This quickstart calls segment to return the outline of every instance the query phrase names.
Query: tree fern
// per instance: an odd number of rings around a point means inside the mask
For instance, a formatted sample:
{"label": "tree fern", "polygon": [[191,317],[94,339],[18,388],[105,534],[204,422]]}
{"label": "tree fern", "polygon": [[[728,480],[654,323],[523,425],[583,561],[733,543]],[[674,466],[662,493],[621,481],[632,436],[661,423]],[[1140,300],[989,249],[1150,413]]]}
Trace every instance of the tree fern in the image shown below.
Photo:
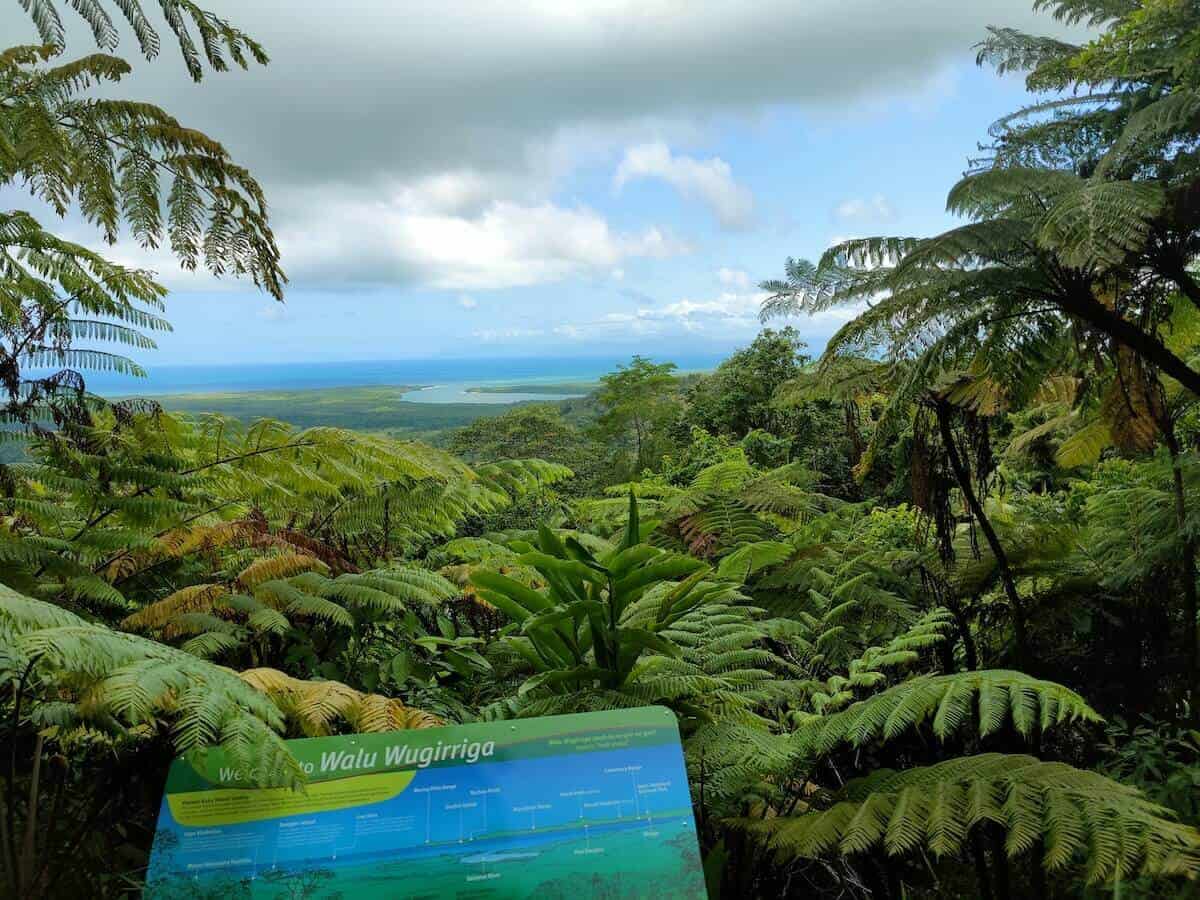
{"label": "tree fern", "polygon": [[[163,17],[176,39],[191,77],[198,82],[203,74],[201,51],[214,71],[225,71],[230,59],[244,70],[251,60],[260,64],[267,63],[266,53],[258,43],[223,19],[186,0],[166,0],[159,4]],[[86,22],[98,47],[112,51],[119,45],[119,33],[102,0],[71,0],[69,6]],[[142,53],[148,60],[156,57],[160,50],[161,38],[138,0],[114,0],[113,4],[133,32]],[[29,14],[44,44],[60,47],[64,45],[66,30],[55,0],[21,0],[21,4]],[[190,29],[194,28],[200,39],[199,50]]]}
{"label": "tree fern", "polygon": [[[703,468],[686,489],[653,490],[665,499],[653,511],[662,519],[656,539],[668,544],[675,542],[697,556],[719,559],[747,545],[762,545],[839,504],[816,489],[814,474],[802,465],[790,464],[763,471],[753,467],[739,451],[737,456]],[[636,483],[630,486],[636,494],[648,486]]]}
{"label": "tree fern", "polygon": [[800,660],[800,667],[809,677],[803,683],[803,703],[796,702],[791,718],[802,723],[843,709],[865,694],[873,693],[886,685],[891,678],[902,677],[929,656],[929,652],[946,642],[953,623],[950,613],[943,608],[936,608],[905,627],[896,630],[886,643],[868,645],[857,657],[848,659],[849,651],[863,643],[863,630],[814,619],[802,621],[788,630],[787,636]]}
{"label": "tree fern", "polygon": [[[261,187],[217,142],[153,105],[93,96],[100,84],[118,82],[131,72],[126,61],[100,52],[58,64],[65,32],[52,0],[24,2],[43,38],[43,46],[12,47],[0,53],[0,135],[0,166],[6,182],[26,188],[61,217],[74,208],[112,245],[123,225],[142,246],[156,247],[165,239],[185,269],[205,265],[213,274],[244,275],[279,299],[285,282]],[[3,298],[4,326],[0,331],[0,357],[11,370],[0,421],[28,425],[55,404],[61,420],[69,407],[79,417],[82,389],[81,368],[144,376],[139,365],[121,354],[73,345],[78,338],[144,348],[155,346],[145,331],[167,328],[160,316],[164,291],[151,274],[114,264],[87,248],[54,235],[25,211],[0,213],[0,277],[7,286]],[[248,54],[265,62],[261,48],[238,30],[192,4],[172,1],[161,4],[196,79],[201,65],[182,17],[190,18],[200,33],[211,65],[225,69],[226,54],[245,66]],[[71,4],[88,22],[100,47],[114,47],[117,33],[100,0],[76,0]],[[121,0],[118,5],[150,56],[157,52],[157,38],[135,0]],[[55,374],[28,379],[22,373],[27,367],[58,368]],[[165,194],[161,189],[164,180],[173,185]]]}
{"label": "tree fern", "polygon": [[287,553],[278,555],[264,557],[254,562],[239,573],[236,580],[239,587],[250,591],[267,581],[283,578],[287,578],[305,572],[314,571],[323,574],[328,573],[328,568],[320,561],[303,553]]}
{"label": "tree fern", "polygon": [[[0,508],[23,511],[16,528],[0,536],[0,551],[28,561],[0,578],[49,596],[62,591],[63,578],[90,592],[87,602],[111,604],[94,580],[89,588],[82,579],[99,574],[122,591],[156,568],[181,563],[193,554],[241,547],[273,552],[275,567],[289,554],[309,568],[351,571],[359,560],[367,566],[453,532],[465,517],[513,503],[513,494],[440,451],[414,442],[395,441],[328,428],[298,430],[264,419],[249,427],[215,415],[195,422],[170,416],[157,408],[100,411],[90,426],[40,437],[31,444],[31,461],[9,467],[20,489],[13,498],[0,498]],[[563,477],[566,470],[533,460],[497,465],[497,471],[508,471],[513,492]]]}
{"label": "tree fern", "polygon": [[308,737],[332,734],[340,725],[355,733],[383,732],[403,729],[436,727],[444,724],[441,720],[427,712],[407,706],[398,700],[355,690],[337,681],[307,681],[291,677],[275,669],[257,668],[240,672],[241,679],[271,698],[296,730]]}
{"label": "tree fern", "polygon": [[1089,883],[1114,883],[1141,875],[1196,875],[1200,868],[1200,834],[1173,821],[1166,809],[1149,802],[1135,789],[1098,774],[1028,756],[985,754],[954,759],[931,766],[903,771],[882,770],[851,782],[831,797],[832,807],[806,814],[745,824],[781,858],[814,857],[834,852],[854,856],[880,847],[889,856],[902,856],[927,847],[936,856],[960,856],[973,830],[992,823],[1008,832],[1004,850],[1013,859],[1045,847],[1036,863],[1053,873],[1078,866]]}
{"label": "tree fern", "polygon": [[257,558],[227,583],[208,583],[185,587],[123,619],[123,628],[149,631],[168,641],[187,636],[182,649],[206,657],[231,654],[268,637],[285,635],[294,622],[321,623],[333,629],[353,629],[357,623],[397,617],[413,609],[436,608],[460,593],[456,587],[438,574],[414,567],[396,567],[328,577],[326,566],[311,557],[293,553]]}
{"label": "tree fern", "polygon": [[974,730],[981,737],[996,733],[1008,725],[1027,738],[1066,722],[1101,722],[1100,717],[1078,695],[1064,687],[1015,672],[987,670],[939,676],[916,676],[832,715],[808,722],[796,735],[796,740],[810,752],[826,754],[842,742],[858,747],[877,740],[891,741],[906,731],[928,724],[933,734],[943,742],[956,735],[975,719]]}
{"label": "tree fern", "polygon": [[30,695],[33,709],[43,702],[72,703],[70,717],[103,732],[129,733],[145,726],[168,725],[176,751],[186,753],[218,744],[226,748],[255,784],[296,784],[304,779],[299,766],[288,753],[277,733],[284,726],[281,712],[269,699],[237,678],[235,673],[159,643],[91,624],[56,606],[19,595],[0,585],[0,678]]}
{"label": "tree fern", "polygon": [[123,620],[122,626],[128,629],[157,628],[163,629],[165,637],[171,637],[171,623],[176,617],[196,612],[211,612],[219,601],[230,593],[225,585],[207,583],[188,586],[173,592],[161,600],[146,606]]}

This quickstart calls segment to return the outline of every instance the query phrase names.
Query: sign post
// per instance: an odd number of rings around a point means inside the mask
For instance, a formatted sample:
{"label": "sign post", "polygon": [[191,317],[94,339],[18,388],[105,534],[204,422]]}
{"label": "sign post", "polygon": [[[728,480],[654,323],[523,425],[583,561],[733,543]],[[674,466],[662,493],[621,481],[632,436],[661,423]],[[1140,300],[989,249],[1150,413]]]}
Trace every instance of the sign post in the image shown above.
{"label": "sign post", "polygon": [[705,892],[687,778],[674,715],[662,706],[430,729],[288,741],[289,749],[308,773],[307,791],[248,787],[217,750],[194,762],[176,760],[168,777],[144,894],[153,900],[212,897],[399,898],[472,897],[603,898],[704,898]]}

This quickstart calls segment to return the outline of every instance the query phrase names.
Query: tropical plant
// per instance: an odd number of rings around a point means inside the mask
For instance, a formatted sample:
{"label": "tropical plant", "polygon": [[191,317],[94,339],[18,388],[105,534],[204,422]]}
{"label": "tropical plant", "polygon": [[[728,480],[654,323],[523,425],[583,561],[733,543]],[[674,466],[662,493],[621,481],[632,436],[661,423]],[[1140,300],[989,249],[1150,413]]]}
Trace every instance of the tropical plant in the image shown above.
{"label": "tropical plant", "polygon": [[[828,806],[806,814],[752,823],[751,833],[763,837],[778,859],[820,856],[833,851],[852,858],[879,848],[889,857],[901,857],[927,847],[937,859],[968,854],[972,837],[994,827],[1006,835],[993,857],[994,868],[1034,852],[1033,872],[1055,874],[1077,866],[1088,884],[1117,883],[1136,876],[1194,876],[1200,864],[1200,843],[1194,830],[1173,822],[1168,810],[1147,800],[1139,791],[1092,772],[1030,756],[993,753],[962,757],[904,771],[882,769],[850,782],[829,797]],[[977,885],[981,896],[991,896],[992,887],[983,880]]]}
{"label": "tropical plant", "polygon": [[422,710],[407,706],[397,699],[358,691],[339,682],[329,680],[305,681],[271,668],[254,668],[239,673],[242,680],[269,696],[284,715],[290,726],[305,737],[322,736],[333,733],[341,721],[350,733],[370,733],[433,727],[445,724],[438,717]]}
{"label": "tropical plant", "polygon": [[687,390],[689,421],[712,432],[742,438],[755,429],[778,433],[792,431],[781,419],[781,411],[773,402],[777,391],[785,383],[798,377],[809,362],[804,343],[795,329],[788,326],[778,331],[765,329],[746,347],[737,351],[721,363],[712,374],[706,376]]}
{"label": "tropical plant", "polygon": [[[213,274],[245,275],[280,300],[285,282],[260,186],[217,142],[153,105],[95,95],[104,83],[117,83],[132,70],[123,59],[100,52],[62,63],[64,28],[52,2],[26,3],[44,44],[12,47],[0,53],[0,183],[25,189],[60,218],[74,208],[112,245],[124,227],[145,248],[166,242],[185,269],[196,269],[202,262]],[[146,332],[168,328],[160,314],[164,290],[149,273],[115,264],[95,252],[51,233],[27,210],[0,213],[0,278],[5,286],[0,309],[0,380],[7,395],[0,422],[19,425],[65,415],[78,418],[83,384],[77,369],[102,369],[142,375],[141,367],[120,354],[75,346],[76,341],[115,343],[141,349],[155,346]],[[201,35],[204,52],[214,70],[227,68],[226,55],[242,66],[267,60],[261,47],[240,31],[189,2],[162,4],[194,78],[201,77],[201,60],[183,19],[190,18]],[[160,40],[137,2],[118,3],[148,57],[157,53]],[[101,48],[113,49],[119,32],[100,3],[79,4]],[[49,374],[24,375],[26,368],[50,370]]]}
{"label": "tropical plant", "polygon": [[496,607],[520,628],[504,643],[523,658],[534,674],[519,687],[517,702],[504,708],[525,715],[580,708],[592,709],[660,703],[670,704],[690,719],[701,721],[728,715],[753,717],[754,703],[767,701],[787,664],[762,648],[772,629],[740,598],[735,585],[714,576],[711,567],[695,558],[655,548],[643,542],[637,499],[631,495],[625,532],[619,543],[595,553],[573,536],[562,538],[546,527],[540,529],[535,543],[511,542],[519,564],[535,571],[543,587],[539,590],[498,572],[477,569],[470,577],[479,599]]}
{"label": "tropical plant", "polygon": [[600,440],[624,449],[629,457],[624,471],[636,475],[649,466],[656,465],[670,446],[669,427],[682,409],[676,378],[672,375],[676,368],[674,363],[657,364],[642,356],[635,356],[630,363],[603,377],[601,387],[595,396],[601,410],[593,434]]}
{"label": "tropical plant", "polygon": [[[376,623],[398,621],[417,608],[436,608],[459,593],[455,587],[433,572],[409,566],[328,577],[328,568],[319,559],[300,553],[285,553],[257,558],[228,582],[210,582],[186,586],[126,617],[120,624],[125,630],[149,630],[165,641],[186,638],[181,649],[205,658],[236,656],[247,657],[250,665],[261,665],[266,659],[290,657],[297,651],[287,643],[301,636],[310,641],[318,624],[329,630],[343,630],[353,644],[367,640],[363,632]],[[304,619],[310,624],[297,635],[295,619]]]}
{"label": "tropical plant", "polygon": [[[1194,896],[1200,873],[1196,799],[1200,654],[1196,564],[1200,370],[1197,9],[1181,0],[1058,0],[1039,7],[1092,32],[1083,44],[992,29],[979,60],[1024,73],[1036,102],[995,124],[990,144],[949,196],[965,223],[938,236],[848,240],[814,264],[790,260],[762,310],[767,317],[862,303],[813,365],[791,329],[765,332],[708,375],[677,376],[672,365],[635,357],[586,398],[517,408],[451,435],[450,450],[334,428],[172,415],[150,402],[91,397],[76,368],[135,369],[125,358],[90,349],[98,341],[148,348],[163,292],[151,277],[56,238],[24,211],[0,216],[0,376],[7,394],[0,433],[20,436],[25,448],[0,473],[0,703],[9,761],[0,768],[0,870],[15,897],[137,890],[160,796],[155,783],[173,756],[222,746],[258,785],[297,785],[303,778],[281,739],[660,704],[676,712],[713,896],[986,897]],[[45,45],[0,52],[0,175],[58,215],[74,207],[111,242],[124,230],[146,245],[165,242],[184,265],[249,276],[277,296],[283,282],[258,186],[217,145],[154,108],[105,99],[129,68],[110,53],[118,35],[103,0],[72,2],[104,52],[63,63],[64,27],[53,0],[25,2]],[[234,27],[182,0],[158,4],[193,76],[266,56]],[[138,0],[114,3],[148,57],[160,43]],[[316,895],[329,880],[317,872],[267,887]]]}
{"label": "tropical plant", "polygon": [[[617,546],[599,559],[573,536],[562,540],[544,525],[539,531],[536,544],[520,544],[518,561],[537,571],[547,587],[543,593],[497,572],[477,571],[470,575],[479,597],[502,611],[521,627],[521,636],[513,645],[543,675],[536,684],[591,685],[604,690],[620,690],[644,651],[673,652],[674,648],[655,633],[673,623],[683,612],[702,600],[704,590],[697,590],[709,568],[698,560],[657,550],[642,543],[636,498],[631,495],[625,535]],[[621,622],[627,609],[657,583],[684,577],[676,596],[667,595],[649,628],[625,628]]]}
{"label": "tropical plant", "polygon": [[194,423],[157,410],[117,405],[97,411],[90,426],[74,423],[33,441],[29,461],[8,467],[15,490],[0,505],[6,515],[0,535],[0,558],[10,562],[0,580],[29,592],[92,608],[129,609],[124,592],[141,588],[190,557],[225,546],[273,546],[314,556],[343,571],[385,560],[440,537],[450,536],[465,517],[502,508],[524,493],[569,477],[569,469],[535,460],[505,461],[473,470],[447,454],[421,444],[320,427],[300,431],[266,419],[247,427],[214,415]]}
{"label": "tropical plant", "polygon": [[[441,723],[437,717],[392,698],[357,691],[335,681],[302,681],[272,669],[259,668],[237,673],[166,645],[88,622],[54,605],[21,596],[0,584],[0,683],[11,696],[11,715],[6,740],[14,759],[2,778],[6,827],[0,830],[3,871],[14,897],[49,893],[57,878],[54,869],[102,815],[122,815],[112,802],[121,792],[85,791],[64,800],[63,793],[77,790],[54,764],[68,754],[78,758],[144,755],[146,746],[166,741],[174,753],[193,754],[218,745],[254,785],[299,786],[306,776],[280,739],[290,729],[308,736],[330,733],[340,721],[350,731],[365,732],[430,727]],[[17,754],[27,749],[33,761],[28,793],[21,793],[15,779]],[[82,832],[70,817],[62,817],[64,804],[82,818]],[[379,589],[359,583],[342,590],[358,594]],[[375,576],[370,584],[381,585],[386,577]],[[49,770],[44,781],[39,778],[43,765]]]}

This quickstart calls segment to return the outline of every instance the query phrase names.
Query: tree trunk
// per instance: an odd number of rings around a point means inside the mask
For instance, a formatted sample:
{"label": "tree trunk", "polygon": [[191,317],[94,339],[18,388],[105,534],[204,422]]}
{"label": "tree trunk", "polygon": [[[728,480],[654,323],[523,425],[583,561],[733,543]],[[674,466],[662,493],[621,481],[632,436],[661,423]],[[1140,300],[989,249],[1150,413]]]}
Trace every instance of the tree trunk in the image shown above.
{"label": "tree trunk", "polygon": [[[1194,720],[1199,717],[1197,689],[1200,684],[1200,636],[1198,632],[1198,615],[1200,611],[1196,583],[1196,541],[1189,536],[1184,538],[1180,561],[1180,575],[1184,599],[1185,631],[1184,639],[1185,653],[1185,683],[1190,712]],[[1186,534],[1187,518],[1185,489],[1177,439],[1175,435],[1173,422],[1167,422],[1163,429],[1172,464],[1173,491],[1176,522],[1181,534]]]}
{"label": "tree trunk", "polygon": [[959,637],[963,644],[966,666],[969,671],[974,671],[979,668],[979,664],[977,648],[970,630],[970,624],[965,611],[960,603],[956,599],[951,606],[949,602],[945,604],[954,617],[959,633]]}
{"label": "tree trunk", "polygon": [[994,900],[991,880],[987,864],[983,836],[977,828],[972,831],[971,838],[971,849],[976,878],[977,888],[980,900]]}
{"label": "tree trunk", "polygon": [[943,443],[958,485],[993,554],[1004,590],[1012,608],[1018,665],[1019,669],[1026,670],[1030,659],[1027,631],[1026,610],[1017,590],[1006,553],[971,483],[970,474],[957,451],[950,420],[951,408],[943,401],[934,401],[934,407]]}
{"label": "tree trunk", "polygon": [[643,439],[641,419],[635,415],[634,419],[635,435],[636,459],[637,470],[634,476],[635,479],[639,477],[644,467],[642,460],[643,446]]}
{"label": "tree trunk", "polygon": [[38,734],[34,746],[24,838],[19,854],[18,871],[18,883],[24,887],[18,893],[27,896],[33,894],[40,869],[37,864],[38,809],[40,800],[39,785],[44,738],[42,734]]}
{"label": "tree trunk", "polygon": [[1075,298],[1062,299],[1060,305],[1063,311],[1080,319],[1106,335],[1119,344],[1130,349],[1165,373],[1174,378],[1195,395],[1200,397],[1200,374],[1169,349],[1154,335],[1145,331],[1113,310],[1102,304],[1089,295],[1086,299]]}
{"label": "tree trunk", "polygon": [[1047,887],[1043,862],[1045,851],[1045,845],[1043,840],[1037,840],[1029,854],[1030,862],[1030,886],[1033,900],[1045,900],[1047,893]]}
{"label": "tree trunk", "polygon": [[1186,255],[1180,252],[1168,251],[1159,255],[1155,261],[1157,267],[1169,277],[1177,286],[1180,292],[1200,309],[1200,285],[1188,270],[1188,261]]}
{"label": "tree trunk", "polygon": [[989,825],[988,830],[992,853],[993,866],[995,873],[995,897],[999,900],[1011,900],[1008,860],[1002,831],[999,826]]}

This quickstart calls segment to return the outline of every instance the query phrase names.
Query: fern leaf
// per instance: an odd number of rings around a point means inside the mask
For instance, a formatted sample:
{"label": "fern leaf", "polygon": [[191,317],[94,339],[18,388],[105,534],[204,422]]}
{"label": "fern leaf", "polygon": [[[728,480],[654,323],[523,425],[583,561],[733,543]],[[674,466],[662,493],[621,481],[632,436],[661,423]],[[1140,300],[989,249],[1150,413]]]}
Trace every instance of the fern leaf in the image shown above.
{"label": "fern leaf", "polygon": [[818,857],[833,852],[852,856],[881,845],[889,856],[902,856],[927,845],[937,856],[961,856],[969,833],[985,823],[994,823],[1006,829],[1005,851],[1010,858],[1020,858],[1042,841],[1046,851],[1036,863],[1056,872],[1073,865],[1081,867],[1089,884],[1111,883],[1138,876],[1196,876],[1200,871],[1200,832],[1174,822],[1168,810],[1147,800],[1139,791],[1098,774],[1027,756],[987,754],[958,758],[927,767],[902,771],[882,770],[847,784],[828,809],[796,816],[741,823],[744,828],[761,839],[781,858]]}
{"label": "fern leaf", "polygon": [[892,740],[909,730],[930,722],[935,736],[943,742],[956,735],[972,717],[972,708],[978,704],[976,731],[981,737],[996,733],[1009,721],[1021,736],[1030,737],[1037,730],[1075,721],[1097,723],[1103,720],[1075,692],[1054,683],[1031,678],[1020,673],[1001,670],[985,670],[948,675],[915,677],[831,716],[808,724],[795,738],[805,747],[823,755],[843,742],[859,747],[876,740]]}

